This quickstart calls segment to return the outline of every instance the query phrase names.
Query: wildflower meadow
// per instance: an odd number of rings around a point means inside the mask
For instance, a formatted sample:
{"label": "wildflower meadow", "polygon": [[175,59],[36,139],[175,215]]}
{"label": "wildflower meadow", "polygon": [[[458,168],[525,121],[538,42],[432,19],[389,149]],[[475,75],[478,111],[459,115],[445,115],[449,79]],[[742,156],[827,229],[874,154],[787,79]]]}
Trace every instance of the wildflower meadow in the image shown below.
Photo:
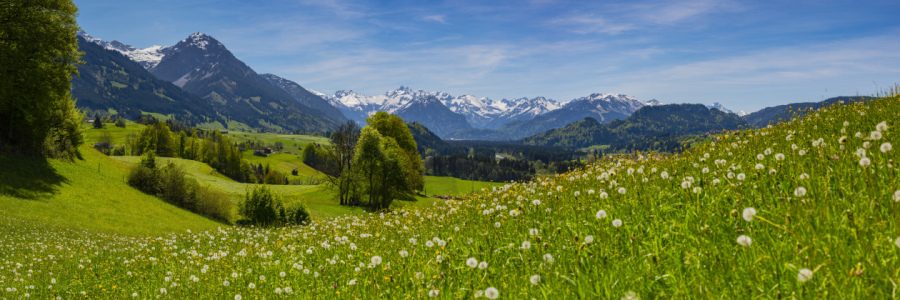
{"label": "wildflower meadow", "polygon": [[225,227],[207,231],[184,231],[161,236],[129,237],[58,229],[0,216],[0,299],[38,298],[235,299],[368,299],[380,298],[499,299],[740,298],[895,298],[900,277],[900,182],[898,151],[900,100],[895,90],[875,100],[830,106],[778,125],[718,134],[682,154],[666,155],[648,153],[611,157],[569,173],[487,189],[461,200],[438,201],[430,208],[388,210],[369,214],[317,219],[304,226],[273,228]]}

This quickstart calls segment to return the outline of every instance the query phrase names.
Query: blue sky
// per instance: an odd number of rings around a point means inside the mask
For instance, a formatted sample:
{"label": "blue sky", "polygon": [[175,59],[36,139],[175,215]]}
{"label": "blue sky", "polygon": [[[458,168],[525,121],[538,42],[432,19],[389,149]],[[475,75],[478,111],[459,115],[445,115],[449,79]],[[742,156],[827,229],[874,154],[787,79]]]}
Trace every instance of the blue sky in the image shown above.
{"label": "blue sky", "polygon": [[336,0],[208,1],[172,0],[111,1],[74,0],[80,10],[79,25],[91,35],[106,40],[116,40],[141,48],[157,45],[173,45],[194,32],[204,32],[216,38],[258,73],[274,73],[326,94],[346,89],[374,96],[404,85],[414,88],[497,99],[544,96],[564,102],[593,93],[618,93],[669,103],[721,103],[730,109],[752,111],[768,106],[794,102],[816,101],[840,95],[868,95],[900,81],[900,1],[724,1],[702,0],[670,1],[567,1],[563,0],[477,1],[350,1]]}

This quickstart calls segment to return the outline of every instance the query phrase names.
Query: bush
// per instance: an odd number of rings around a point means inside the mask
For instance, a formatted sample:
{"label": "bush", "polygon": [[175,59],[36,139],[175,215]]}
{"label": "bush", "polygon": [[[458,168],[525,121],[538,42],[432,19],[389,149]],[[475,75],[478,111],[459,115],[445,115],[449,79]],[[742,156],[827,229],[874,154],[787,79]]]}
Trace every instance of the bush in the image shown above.
{"label": "bush", "polygon": [[306,207],[302,203],[296,202],[295,203],[291,203],[285,206],[285,220],[284,218],[285,223],[292,224],[303,225],[309,222],[310,218],[310,215]]}
{"label": "bush", "polygon": [[126,126],[126,124],[123,118],[118,118],[115,123],[115,126],[118,127],[125,128]]}
{"label": "bush", "polygon": [[120,145],[113,148],[112,155],[115,156],[122,156],[126,155],[127,152],[126,147],[125,145]]}
{"label": "bush", "polygon": [[132,168],[127,177],[127,183],[131,186],[147,194],[156,195],[157,189],[157,175],[155,170],[145,167],[147,166],[139,165]]}
{"label": "bush", "polygon": [[252,190],[248,190],[239,206],[239,214],[253,224],[265,225],[271,225],[279,221],[284,219],[285,212],[280,198],[265,185],[257,185]]}
{"label": "bush", "polygon": [[227,222],[231,219],[232,211],[232,203],[228,195],[218,190],[205,186],[197,186],[195,193],[196,196],[195,201],[195,212],[215,220]]}
{"label": "bush", "polygon": [[158,197],[165,201],[186,209],[193,211],[195,210],[194,192],[196,184],[196,180],[185,177],[186,173],[180,166],[173,164],[169,164],[158,171]]}

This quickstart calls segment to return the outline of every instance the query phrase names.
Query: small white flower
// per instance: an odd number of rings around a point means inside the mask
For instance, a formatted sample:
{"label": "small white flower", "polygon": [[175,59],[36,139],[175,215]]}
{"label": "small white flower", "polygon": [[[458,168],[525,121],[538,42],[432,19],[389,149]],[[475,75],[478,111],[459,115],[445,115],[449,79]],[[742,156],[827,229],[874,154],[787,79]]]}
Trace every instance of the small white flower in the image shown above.
{"label": "small white flower", "polygon": [[495,222],[494,226],[497,228],[501,227],[501,223],[499,222]]}
{"label": "small white flower", "polygon": [[437,297],[439,295],[440,291],[438,290],[433,289],[429,291],[429,297]]}
{"label": "small white flower", "polygon": [[543,256],[543,259],[549,263],[553,263],[554,261],[554,259],[552,255],[548,253]]}
{"label": "small white flower", "polygon": [[761,160],[765,159],[765,156],[762,154],[757,154],[756,158],[759,160]]}
{"label": "small white flower", "polygon": [[585,237],[584,241],[589,244],[593,242],[594,241],[594,237],[591,235],[589,235]]}
{"label": "small white flower", "polygon": [[430,241],[426,241],[426,244],[425,242],[426,247],[433,247],[434,245],[434,243],[433,242],[429,240]]}
{"label": "small white flower", "polygon": [[357,280],[355,279],[353,279],[349,281],[348,284],[349,285],[355,285],[357,284]]}
{"label": "small white flower", "polygon": [[226,287],[230,285],[230,282],[226,280],[223,282],[223,286],[227,286]]}
{"label": "small white flower", "polygon": [[531,248],[531,243],[528,241],[524,241],[521,246],[521,249],[526,249],[526,250]]}
{"label": "small white flower", "polygon": [[760,164],[756,164],[755,167],[756,170],[762,170],[764,167],[764,165]]}
{"label": "small white flower", "polygon": [[698,194],[700,194],[702,192],[702,188],[700,187],[694,187],[693,189],[693,193]]}
{"label": "small white flower", "polygon": [[374,265],[378,265],[382,263],[382,258],[379,256],[373,256],[371,259],[371,263]]}
{"label": "small white flower", "polygon": [[689,181],[684,181],[681,183],[681,187],[684,189],[687,189],[691,187],[691,182]]}
{"label": "small white flower", "polygon": [[876,130],[880,132],[889,130],[888,129],[888,124],[887,126],[886,121],[884,121],[876,125]]}
{"label": "small white flower", "polygon": [[613,219],[612,225],[617,228],[621,226],[623,222],[619,219],[615,219],[614,221]]}
{"label": "small white flower", "polygon": [[778,161],[784,160],[785,158],[784,154],[780,153],[776,153],[778,154],[775,154],[775,159]]}
{"label": "small white flower", "polygon": [[399,251],[400,256],[404,258],[407,257],[408,257],[409,253],[405,250],[400,250],[402,251]]}
{"label": "small white flower", "polygon": [[804,268],[799,271],[797,276],[797,280],[801,282],[805,282],[811,279],[813,275],[813,273],[811,270],[807,269]]}
{"label": "small white flower", "polygon": [[809,175],[806,173],[802,173],[799,177],[800,180],[805,180],[809,178]]}
{"label": "small white flower", "polygon": [[626,189],[624,187],[620,187],[618,190],[619,195],[620,194],[624,194],[626,193]]}
{"label": "small white flower", "polygon": [[894,192],[893,196],[893,200],[896,202],[900,202],[900,190],[898,190]]}
{"label": "small white flower", "polygon": [[538,234],[539,232],[539,230],[535,228],[533,228],[529,230],[529,234],[532,236],[534,236]]}
{"label": "small white flower", "polygon": [[750,246],[752,242],[751,238],[745,235],[740,235],[737,239],[737,243],[743,246],[748,247]]}
{"label": "small white flower", "polygon": [[234,296],[234,299],[237,300],[241,300],[242,298],[242,296],[238,294]]}
{"label": "small white flower", "polygon": [[[531,283],[536,285],[540,282],[541,278],[541,276],[539,275],[534,275],[530,277],[530,281]],[[900,240],[900,238],[897,239]]]}
{"label": "small white flower", "polygon": [[608,194],[605,192],[601,192],[599,196],[601,199],[605,199],[608,198]]}
{"label": "small white flower", "polygon": [[747,176],[743,173],[739,173],[738,175],[737,173],[737,179],[741,181],[743,181],[746,177]]}
{"label": "small white flower", "polygon": [[890,143],[886,142],[880,146],[880,148],[881,152],[886,153],[892,150],[892,146]]}
{"label": "small white flower", "polygon": [[598,219],[602,219],[606,217],[607,216],[607,212],[606,214],[605,210],[599,210],[598,212],[597,210],[596,217]]}
{"label": "small white flower", "polygon": [[486,269],[488,267],[488,263],[484,261],[483,261],[478,264],[478,268],[482,270]]}
{"label": "small white flower", "polygon": [[896,238],[898,239],[894,239],[896,240],[894,241],[896,246],[899,247],[900,247],[900,237]]}

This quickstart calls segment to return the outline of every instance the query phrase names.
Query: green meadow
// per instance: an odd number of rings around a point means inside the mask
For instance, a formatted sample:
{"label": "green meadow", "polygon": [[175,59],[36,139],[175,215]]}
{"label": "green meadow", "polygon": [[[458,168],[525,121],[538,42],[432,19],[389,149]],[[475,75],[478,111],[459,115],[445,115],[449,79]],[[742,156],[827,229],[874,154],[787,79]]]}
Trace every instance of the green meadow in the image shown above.
{"label": "green meadow", "polygon": [[[895,297],[900,275],[900,174],[898,165],[900,98],[894,93],[875,100],[826,107],[798,119],[767,128],[728,132],[709,138],[681,154],[640,153],[610,157],[565,174],[541,177],[526,183],[504,184],[476,183],[475,192],[468,181],[428,177],[427,194],[456,193],[462,199],[401,202],[390,210],[371,212],[328,204],[329,192],[322,187],[285,187],[280,193],[290,201],[308,201],[315,217],[309,225],[277,228],[233,227],[207,221],[132,190],[121,182],[129,158],[111,159],[84,148],[85,160],[71,164],[55,161],[37,162],[5,157],[2,186],[0,230],[0,298],[50,298],[345,299],[368,298],[508,299],[715,298],[883,299]],[[223,190],[240,193],[240,185],[221,184]],[[208,171],[202,166],[193,166],[192,176]]]}

